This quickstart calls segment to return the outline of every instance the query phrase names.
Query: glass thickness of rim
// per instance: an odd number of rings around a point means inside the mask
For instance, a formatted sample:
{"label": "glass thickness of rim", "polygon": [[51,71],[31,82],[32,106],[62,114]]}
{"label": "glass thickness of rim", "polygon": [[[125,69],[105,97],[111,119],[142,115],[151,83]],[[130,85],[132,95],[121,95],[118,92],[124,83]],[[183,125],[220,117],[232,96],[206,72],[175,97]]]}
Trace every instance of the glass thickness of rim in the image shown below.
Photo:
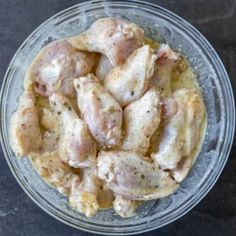
{"label": "glass thickness of rim", "polygon": [[[229,154],[233,139],[235,123],[235,108],[232,90],[228,76],[221,61],[215,51],[205,38],[192,26],[186,21],[162,7],[146,2],[129,0],[131,1],[90,1],[73,6],[53,16],[38,27],[22,44],[15,54],[9,66],[2,84],[0,101],[1,109],[1,142],[5,157],[12,172],[18,182],[26,193],[38,206],[57,219],[78,229],[99,234],[122,235],[136,234],[159,228],[179,218],[193,208],[209,191],[215,183],[223,169]],[[17,159],[11,149],[9,143],[9,121],[12,114],[17,108],[18,99],[23,90],[23,77],[30,63],[44,45],[55,39],[59,39],[80,33],[90,26],[96,19],[110,16],[125,18],[141,26],[145,31],[146,35],[159,41],[169,43],[171,47],[186,56],[196,74],[200,88],[202,92],[207,111],[207,124],[206,135],[202,149],[192,170],[177,192],[169,197],[155,201],[146,202],[138,211],[137,216],[129,219],[122,219],[115,214],[113,210],[105,210],[98,213],[95,217],[87,218],[70,208],[66,198],[42,181],[27,158]]]}

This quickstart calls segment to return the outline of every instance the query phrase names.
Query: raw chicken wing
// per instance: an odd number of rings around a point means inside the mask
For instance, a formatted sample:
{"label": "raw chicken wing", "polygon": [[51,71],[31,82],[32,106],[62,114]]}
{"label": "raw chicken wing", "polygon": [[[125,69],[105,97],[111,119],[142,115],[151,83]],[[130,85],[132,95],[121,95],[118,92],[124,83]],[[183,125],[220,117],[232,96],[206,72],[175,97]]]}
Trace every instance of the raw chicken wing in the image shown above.
{"label": "raw chicken wing", "polygon": [[34,155],[31,157],[40,175],[44,178],[51,184],[56,187],[59,192],[65,195],[69,195],[69,199],[71,206],[88,217],[93,215],[97,212],[98,208],[97,199],[97,194],[99,183],[97,176],[96,166],[89,168],[85,168],[81,174],[82,181],[78,174],[74,174],[71,169],[69,165],[62,161],[59,157],[57,151],[49,153],[44,153],[40,156]]}
{"label": "raw chicken wing", "polygon": [[131,150],[139,152],[141,154],[145,155],[149,148],[150,144],[150,140],[152,136],[158,127],[160,122],[161,107],[160,104],[159,92],[155,88],[151,88],[139,99],[128,105],[126,107],[124,111],[124,125],[125,135],[122,147],[123,150]]}
{"label": "raw chicken wing", "polygon": [[80,50],[88,51],[93,52],[98,52],[103,54],[107,56],[112,64],[116,66],[122,63],[132,52],[143,44],[144,38],[144,32],[141,28],[136,25],[125,20],[112,18],[102,18],[93,23],[90,28],[86,31],[77,36],[69,38],[69,42]]}
{"label": "raw chicken wing", "polygon": [[108,147],[120,145],[121,139],[122,112],[122,110],[120,106],[114,98],[112,97],[92,74],[90,74],[86,77],[82,77],[74,80],[74,84],[77,94],[78,106],[81,112],[84,119],[88,125],[89,128],[92,135],[99,144],[103,146],[108,146]]}
{"label": "raw chicken wing", "polygon": [[71,189],[72,183],[76,180],[80,184],[80,180],[79,176],[74,174],[71,169],[70,166],[61,160],[57,151],[53,151],[55,152],[47,152],[43,153],[39,156],[40,155],[31,155],[34,165],[41,176],[46,179],[48,183],[56,187],[59,192],[65,195],[69,195],[71,193]]}
{"label": "raw chicken wing", "polygon": [[167,196],[173,193],[178,187],[174,180],[172,180],[168,173],[161,170],[156,166],[152,163],[147,160],[143,156],[138,154],[134,152],[124,151],[101,151],[98,156],[98,160],[97,164],[98,168],[98,177],[106,182],[109,188],[117,195],[121,195],[126,198],[132,200],[148,200],[160,198]]}
{"label": "raw chicken wing", "polygon": [[69,203],[70,201],[71,206],[78,210],[80,212],[84,214],[88,217],[90,217],[97,213],[99,206],[97,200],[98,187],[100,186],[99,180],[97,177],[97,171],[96,166],[89,168],[85,168],[83,171],[83,179],[81,183],[75,181],[73,185],[72,186],[71,194],[69,198]]}
{"label": "raw chicken wing", "polygon": [[59,146],[59,152],[60,158],[71,166],[76,167],[85,167],[90,166],[95,164],[96,158],[96,145],[92,138],[90,134],[87,126],[85,122],[81,120],[73,109],[68,99],[61,95],[57,94],[53,94],[50,98],[50,104],[52,108],[56,111],[59,117],[61,126],[61,134]]}
{"label": "raw chicken wing", "polygon": [[124,64],[114,68],[108,75],[105,79],[104,84],[106,88],[115,98],[119,102],[122,107],[129,103],[136,100],[141,97],[148,87],[149,79],[153,76],[156,57],[153,53],[153,50],[147,45],[145,45],[140,48],[134,51],[124,63]]}
{"label": "raw chicken wing", "polygon": [[32,152],[38,152],[41,147],[42,139],[39,124],[38,114],[38,110],[35,104],[35,98],[33,92],[24,92],[21,96],[19,101],[19,105],[17,110],[12,116],[10,124],[10,140],[11,146],[15,153],[19,156],[23,156],[27,155]]}
{"label": "raw chicken wing", "polygon": [[[152,154],[152,157],[157,165],[158,165],[163,169],[175,169],[183,157],[189,156],[191,152],[194,148],[198,142],[205,115],[205,109],[201,98],[199,94],[193,89],[181,89],[174,92],[173,98],[176,102],[176,113],[172,112],[172,116],[169,115],[165,121],[164,129],[159,146],[157,152]],[[174,104],[168,103],[172,106]],[[164,109],[168,109],[168,107]]]}
{"label": "raw chicken wing", "polygon": [[74,96],[73,81],[74,78],[85,75],[90,72],[94,64],[95,54],[91,53],[81,52],[76,49],[69,43],[65,40],[60,41],[56,41],[51,43],[43,49],[33,62],[31,67],[28,73],[27,73],[25,85],[26,89],[33,84],[35,91],[42,95],[47,97],[55,93],[59,93],[63,95],[67,95]]}

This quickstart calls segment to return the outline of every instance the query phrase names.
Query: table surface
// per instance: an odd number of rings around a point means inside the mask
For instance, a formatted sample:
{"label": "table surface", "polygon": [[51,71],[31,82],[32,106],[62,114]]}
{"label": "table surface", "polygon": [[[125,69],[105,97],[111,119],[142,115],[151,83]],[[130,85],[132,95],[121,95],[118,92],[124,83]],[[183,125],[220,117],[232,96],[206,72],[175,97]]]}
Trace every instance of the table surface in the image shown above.
{"label": "table surface", "polygon": [[[142,235],[215,235],[235,235],[236,231],[236,161],[235,157],[236,153],[236,146],[234,142],[230,156],[225,168],[221,176],[214,187],[202,201],[192,210],[186,215],[180,219],[158,230],[149,232]],[[156,3],[176,13],[190,22],[206,37],[216,50],[223,62],[229,75],[234,91],[236,88],[236,44],[236,0],[177,0],[162,0],[156,1],[152,0]],[[85,235],[93,235],[72,228],[59,222],[47,214],[32,202],[19,186],[11,173],[3,156],[2,150],[0,150],[0,235],[19,236],[34,236]],[[51,16],[60,11],[79,2],[76,0],[40,0],[36,1],[30,0],[0,0],[0,77],[2,82],[4,74],[11,59],[16,50],[30,33],[39,25]]]}

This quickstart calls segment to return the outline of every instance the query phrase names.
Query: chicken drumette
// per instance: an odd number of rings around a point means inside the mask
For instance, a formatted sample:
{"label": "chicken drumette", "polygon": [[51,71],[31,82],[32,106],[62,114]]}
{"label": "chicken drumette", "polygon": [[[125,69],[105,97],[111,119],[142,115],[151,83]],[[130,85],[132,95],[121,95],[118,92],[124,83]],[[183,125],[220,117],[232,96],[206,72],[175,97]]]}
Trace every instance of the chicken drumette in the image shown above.
{"label": "chicken drumette", "polygon": [[122,65],[116,67],[112,70],[110,72],[107,76],[104,81],[104,85],[106,88],[114,97],[120,104],[122,107],[136,100],[142,96],[147,89],[149,84],[149,79],[153,76],[156,57],[153,53],[153,50],[148,45],[144,45],[133,52]]}
{"label": "chicken drumette", "polygon": [[90,72],[94,64],[95,57],[95,53],[83,52],[79,51],[75,48],[66,40],[62,40],[60,41],[56,41],[51,43],[42,50],[33,62],[26,76],[25,84],[25,88],[28,89],[32,87],[41,95],[47,97],[55,93],[59,93],[65,95],[74,96],[73,81],[74,78],[85,75]]}
{"label": "chicken drumette", "polygon": [[32,152],[38,152],[42,145],[42,139],[39,125],[38,110],[35,103],[35,97],[33,93],[25,91],[21,96],[19,100],[19,105],[17,111],[12,115],[10,123],[10,140],[11,146],[15,153],[19,156],[24,156],[29,154]]}
{"label": "chicken drumette", "polygon": [[80,50],[86,51],[97,52],[104,54],[108,57],[112,65],[116,66],[124,62],[124,61],[132,52],[143,44],[144,38],[143,36],[144,32],[141,28],[134,24],[122,19],[108,18],[102,18],[93,23],[90,28],[86,31],[77,36],[69,38],[69,41],[72,45]]}
{"label": "chicken drumette", "polygon": [[102,146],[106,146],[111,147],[120,145],[121,139],[122,112],[121,108],[117,101],[113,98],[92,74],[90,74],[85,77],[81,77],[74,80],[74,84],[77,94],[78,106],[86,123],[87,123],[91,133],[95,140]]}
{"label": "chicken drumette", "polygon": [[[196,146],[200,138],[201,130],[204,123],[205,113],[205,108],[202,99],[198,93],[193,89],[181,89],[176,91],[173,95],[172,102],[169,100],[166,104],[165,110],[170,111],[169,113],[164,114],[164,123],[163,132],[161,135],[161,140],[159,144],[157,152],[152,154],[152,157],[156,164],[162,168],[162,169],[175,170],[173,173],[177,181],[182,181],[188,172],[192,165],[192,164],[187,165],[185,161],[189,162],[190,155],[192,151]],[[180,170],[182,171],[180,174]]]}
{"label": "chicken drumette", "polygon": [[157,129],[160,123],[161,107],[159,93],[156,88],[151,88],[138,100],[126,106],[124,110],[124,128],[125,134],[122,146],[121,148],[124,150],[132,150],[144,155],[146,154],[149,148],[150,144],[150,140],[152,136]]}
{"label": "chicken drumette", "polygon": [[60,120],[60,124],[61,130],[59,146],[59,152],[60,158],[71,166],[76,167],[89,167],[95,165],[96,159],[96,144],[92,138],[89,132],[87,124],[82,120],[80,119],[67,98],[58,94],[54,94],[49,98],[52,109],[56,111]]}

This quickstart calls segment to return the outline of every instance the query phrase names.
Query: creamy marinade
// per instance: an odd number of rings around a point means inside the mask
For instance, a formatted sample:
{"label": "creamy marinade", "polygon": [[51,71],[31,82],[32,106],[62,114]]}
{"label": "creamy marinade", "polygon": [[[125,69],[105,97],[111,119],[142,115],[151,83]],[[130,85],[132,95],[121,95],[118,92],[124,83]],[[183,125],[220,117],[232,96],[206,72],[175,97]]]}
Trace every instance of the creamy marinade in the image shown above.
{"label": "creamy marinade", "polygon": [[41,50],[32,63],[25,76],[24,85],[25,90],[20,99],[18,109],[13,115],[11,120],[10,135],[11,145],[17,156],[28,156],[32,161],[34,167],[42,178],[62,194],[68,196],[70,205],[88,217],[94,215],[101,208],[109,208],[113,206],[116,213],[123,217],[130,217],[134,215],[137,207],[144,201],[165,197],[175,192],[186,177],[195,161],[204,139],[206,123],[206,111],[196,77],[186,59],[168,46],[144,37],[144,32],[139,26],[121,19],[105,18],[97,21],[86,31],[76,36],[51,43]]}

